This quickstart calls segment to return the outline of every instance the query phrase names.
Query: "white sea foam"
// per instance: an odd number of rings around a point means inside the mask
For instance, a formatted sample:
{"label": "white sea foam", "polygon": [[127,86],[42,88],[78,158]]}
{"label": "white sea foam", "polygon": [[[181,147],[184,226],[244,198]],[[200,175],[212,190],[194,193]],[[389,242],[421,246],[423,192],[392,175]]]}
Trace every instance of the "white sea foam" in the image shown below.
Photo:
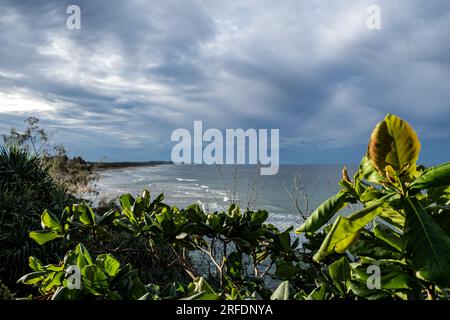
{"label": "white sea foam", "polygon": [[175,188],[181,189],[196,190],[200,190],[202,189],[198,187],[184,186],[178,186]]}
{"label": "white sea foam", "polygon": [[177,181],[191,182],[195,182],[199,180],[196,179],[192,179],[182,178],[176,178]]}

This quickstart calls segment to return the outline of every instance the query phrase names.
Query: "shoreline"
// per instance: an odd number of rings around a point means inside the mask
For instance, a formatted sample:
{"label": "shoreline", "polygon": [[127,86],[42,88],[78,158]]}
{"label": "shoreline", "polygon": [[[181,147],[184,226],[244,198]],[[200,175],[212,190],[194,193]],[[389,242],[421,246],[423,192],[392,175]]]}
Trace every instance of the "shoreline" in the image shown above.
{"label": "shoreline", "polygon": [[174,163],[171,161],[146,161],[144,162],[88,162],[89,164],[95,166],[96,170],[103,171],[117,169],[129,168],[138,167],[146,167],[162,165],[170,165]]}

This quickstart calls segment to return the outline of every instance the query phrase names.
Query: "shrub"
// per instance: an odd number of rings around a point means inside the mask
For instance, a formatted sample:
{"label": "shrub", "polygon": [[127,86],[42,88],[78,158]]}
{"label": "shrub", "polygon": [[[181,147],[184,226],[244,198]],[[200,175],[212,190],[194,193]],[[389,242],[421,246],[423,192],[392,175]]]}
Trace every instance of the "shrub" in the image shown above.
{"label": "shrub", "polygon": [[[321,261],[331,254],[340,254],[342,259],[328,266],[329,274],[339,290],[334,293],[343,297],[352,294],[369,299],[386,297],[403,299],[434,298],[445,295],[446,290],[450,285],[450,162],[429,169],[417,164],[420,148],[420,143],[414,130],[403,120],[393,115],[387,115],[385,119],[376,126],[371,136],[366,157],[362,159],[359,169],[351,182],[344,167],[340,192],[323,203],[305,222],[296,232],[301,233],[312,233],[318,230],[329,221],[349,202],[361,203],[362,209],[347,216],[339,215],[330,228],[318,251],[314,255],[315,261]],[[367,282],[371,280],[367,269],[375,266],[381,271],[379,285],[373,290],[368,289]],[[332,277],[338,273],[341,277]]]}
{"label": "shrub", "polygon": [[14,295],[10,292],[9,288],[0,280],[0,300],[10,300],[14,299]]}
{"label": "shrub", "polygon": [[[19,280],[38,289],[37,299],[61,298],[144,299],[302,299],[315,300],[338,299],[448,299],[450,280],[450,162],[429,169],[417,164],[420,146],[417,136],[409,124],[394,115],[389,115],[375,127],[370,140],[367,155],[362,159],[359,169],[351,181],[344,167],[341,183],[342,190],[319,206],[296,231],[305,235],[306,241],[300,244],[300,238],[291,236],[292,227],[282,231],[267,222],[268,212],[261,210],[242,210],[234,203],[226,211],[206,213],[196,204],[182,209],[163,203],[163,194],[151,199],[150,192],[146,190],[139,196],[128,194],[120,195],[118,208],[99,213],[85,203],[69,206],[62,211],[45,210],[40,218],[42,229],[30,231],[30,237],[43,246],[55,243],[70,251],[57,264],[46,266],[33,257],[29,263],[33,271]],[[146,272],[134,273],[132,279],[124,280],[129,286],[116,286],[123,279],[115,272],[125,265],[126,273],[132,272],[131,265],[121,262],[131,252],[146,255],[156,255],[163,270],[182,270],[190,280],[169,276],[169,282],[161,283],[159,276],[144,287],[141,276]],[[81,291],[74,293],[68,287],[66,268],[75,263],[81,271]],[[358,203],[361,209],[347,216],[336,214],[350,203]],[[195,261],[199,255],[213,266],[205,270],[197,268]],[[267,281],[276,279],[277,289]],[[92,259],[87,249],[97,255],[96,260]],[[380,270],[372,277],[369,270]],[[146,270],[146,265],[141,263],[140,268]]]}
{"label": "shrub", "polygon": [[27,151],[13,147],[7,148],[1,147],[0,152],[0,275],[7,285],[14,288],[18,276],[26,270],[26,259],[31,255],[36,255],[40,257],[52,258],[55,252],[55,245],[44,248],[36,245],[28,236],[29,230],[40,224],[40,216],[46,208],[59,211],[75,199],[66,194],[65,190],[55,184],[49,174],[47,168],[43,168],[39,159],[35,156],[30,156]]}

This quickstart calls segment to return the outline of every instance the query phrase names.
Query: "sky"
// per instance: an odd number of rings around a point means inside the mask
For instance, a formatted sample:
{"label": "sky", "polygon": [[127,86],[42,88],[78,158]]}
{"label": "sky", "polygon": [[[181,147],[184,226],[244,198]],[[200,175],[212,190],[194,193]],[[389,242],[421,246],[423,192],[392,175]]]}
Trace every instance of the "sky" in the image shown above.
{"label": "sky", "polygon": [[[29,116],[38,117],[43,128],[52,133],[53,142],[64,144],[71,155],[80,155],[92,161],[123,161],[168,160],[174,143],[170,140],[171,132],[179,127],[193,130],[194,120],[202,120],[205,128],[280,129],[280,163],[357,163],[364,154],[372,128],[388,113],[394,113],[408,121],[416,130],[422,142],[421,163],[434,164],[450,160],[450,2],[446,0],[349,1],[345,0],[228,0],[182,0],[75,1],[1,0],[0,5],[0,133],[7,133],[11,127],[24,128],[24,119]],[[71,30],[66,27],[68,5],[78,5],[81,10],[81,30]],[[381,30],[370,30],[366,24],[370,4],[380,7]]]}

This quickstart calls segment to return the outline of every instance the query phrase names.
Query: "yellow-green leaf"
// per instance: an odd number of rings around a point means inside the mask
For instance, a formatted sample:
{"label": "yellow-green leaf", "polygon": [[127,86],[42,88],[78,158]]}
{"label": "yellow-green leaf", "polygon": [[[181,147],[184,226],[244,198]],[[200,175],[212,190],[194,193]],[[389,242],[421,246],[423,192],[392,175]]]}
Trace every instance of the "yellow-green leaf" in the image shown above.
{"label": "yellow-green leaf", "polygon": [[362,229],[380,213],[379,207],[383,204],[383,200],[380,200],[368,207],[354,213],[347,217],[339,216],[334,223],[330,231],[327,235],[320,248],[313,258],[315,261],[319,261],[326,256],[334,252],[343,252],[354,243]]}
{"label": "yellow-green leaf", "polygon": [[63,233],[63,229],[61,224],[58,218],[47,210],[45,210],[43,214],[41,216],[41,223],[42,227],[46,229],[50,229],[59,233]]}
{"label": "yellow-green leaf", "polygon": [[32,239],[36,241],[39,245],[42,245],[46,243],[62,236],[57,232],[53,230],[38,230],[36,231],[31,231],[29,235]]}
{"label": "yellow-green leaf", "polygon": [[375,183],[379,184],[383,182],[384,178],[378,173],[372,165],[370,161],[367,157],[363,157],[363,158],[360,164],[358,174],[368,181],[369,182]]}
{"label": "yellow-green leaf", "polygon": [[328,199],[319,206],[308,218],[295,232],[297,233],[308,232],[314,232],[318,230],[326,223],[340,210],[346,205],[348,196],[349,195],[345,192],[342,191]]}
{"label": "yellow-green leaf", "polygon": [[426,189],[450,185],[450,162],[434,167],[428,169],[419,177],[411,183],[410,188],[413,189]]}
{"label": "yellow-green leaf", "polygon": [[385,176],[385,168],[389,165],[399,174],[406,172],[411,176],[414,173],[421,146],[416,133],[410,125],[405,121],[394,115],[388,114],[383,121],[377,124],[371,135],[368,150],[368,157],[372,165],[381,175]]}

